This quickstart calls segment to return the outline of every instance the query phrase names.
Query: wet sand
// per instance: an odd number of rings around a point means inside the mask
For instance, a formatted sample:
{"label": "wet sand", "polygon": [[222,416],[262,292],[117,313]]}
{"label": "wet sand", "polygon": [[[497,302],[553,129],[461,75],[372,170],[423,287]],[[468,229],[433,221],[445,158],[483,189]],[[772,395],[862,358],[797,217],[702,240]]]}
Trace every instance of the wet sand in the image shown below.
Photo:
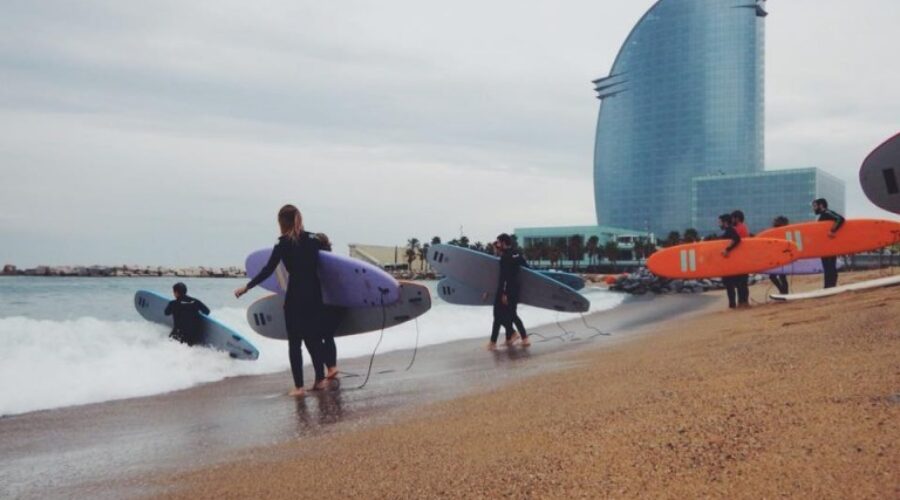
{"label": "wet sand", "polygon": [[[611,335],[599,335],[577,318],[561,324],[570,334],[565,334],[554,324],[536,330],[534,348],[485,353],[483,340],[462,341],[420,348],[412,369],[405,371],[412,357],[412,351],[399,351],[377,356],[370,383],[363,390],[354,390],[362,381],[362,376],[343,378],[341,390],[319,393],[298,401],[284,395],[291,380],[288,373],[236,378],[162,395],[30,413],[0,419],[0,496],[43,498],[65,497],[118,498],[170,492],[170,481],[179,471],[216,470],[242,463],[254,463],[285,446],[293,452],[317,454],[322,444],[342,435],[354,435],[363,430],[388,428],[394,423],[414,420],[431,405],[474,393],[482,393],[524,380],[540,380],[542,375],[574,366],[577,353],[620,344],[638,333],[641,328],[703,309],[713,299],[695,296],[630,299],[620,307],[588,317],[588,323]],[[341,369],[364,376],[369,358],[341,360]],[[504,426],[502,413],[496,414],[495,425]],[[550,339],[540,343],[540,335]]]}
{"label": "wet sand", "polygon": [[[540,346],[525,360],[498,356],[500,369],[475,368],[461,383],[485,385],[487,390],[421,406],[403,416],[329,436],[313,435],[292,442],[257,448],[240,459],[176,474],[160,474],[143,479],[143,491],[177,498],[250,497],[284,498],[333,497],[399,498],[458,497],[650,497],[677,498],[718,497],[897,498],[900,494],[900,306],[896,287],[795,303],[758,305],[749,310],[723,311],[724,298],[717,296],[716,310],[649,326],[631,340],[600,349],[547,352]],[[820,287],[820,277],[793,280],[796,291]],[[566,369],[554,372],[534,370],[535,365],[564,361]],[[763,302],[766,284],[753,288],[754,301]],[[874,276],[872,272],[862,276],[842,276],[842,283]],[[490,359],[489,355],[478,356],[469,351],[466,359]],[[512,382],[496,385],[496,377]]]}

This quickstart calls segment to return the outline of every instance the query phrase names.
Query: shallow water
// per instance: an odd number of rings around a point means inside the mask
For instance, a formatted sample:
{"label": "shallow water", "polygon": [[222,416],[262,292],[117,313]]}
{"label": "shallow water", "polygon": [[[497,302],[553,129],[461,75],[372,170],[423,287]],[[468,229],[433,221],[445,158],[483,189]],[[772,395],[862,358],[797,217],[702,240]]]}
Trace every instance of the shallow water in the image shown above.
{"label": "shallow water", "polygon": [[[234,298],[231,291],[247,281],[243,279],[184,279],[191,294],[204,301],[212,310],[212,315],[238,331],[260,350],[258,361],[235,360],[209,349],[189,348],[168,339],[167,328],[144,321],[133,308],[133,293],[140,288],[169,294],[174,278],[78,278],[0,277],[0,394],[0,415],[18,414],[31,411],[163,393],[235,376],[265,374],[289,369],[286,342],[268,339],[255,334],[245,322],[246,307],[257,298],[269,292],[255,290],[240,300]],[[423,346],[488,335],[491,322],[491,307],[461,307],[442,302],[435,292],[435,282],[427,282],[432,291],[433,309],[418,320],[385,331],[379,353],[409,348],[417,344]],[[378,341],[380,331],[337,339],[339,357],[346,358],[370,354]],[[570,317],[551,311],[522,306],[519,312],[527,326],[539,326]],[[591,312],[611,309],[622,303],[624,296],[597,289],[585,289],[585,293],[592,302]]]}

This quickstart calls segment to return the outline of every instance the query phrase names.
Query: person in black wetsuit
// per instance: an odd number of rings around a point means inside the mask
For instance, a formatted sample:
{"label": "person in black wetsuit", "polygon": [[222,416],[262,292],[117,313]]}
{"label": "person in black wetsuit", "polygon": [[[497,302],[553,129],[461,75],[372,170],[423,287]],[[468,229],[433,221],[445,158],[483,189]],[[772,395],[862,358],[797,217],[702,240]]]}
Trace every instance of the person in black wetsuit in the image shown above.
{"label": "person in black wetsuit", "polygon": [[[739,275],[734,277],[737,288],[738,303],[738,307],[750,307],[749,300],[749,274]],[[741,238],[747,238],[751,236],[748,228],[745,222],[745,214],[740,210],[734,210],[731,214],[733,228]]]}
{"label": "person in black wetsuit", "polygon": [[[845,221],[844,217],[828,208],[828,203],[826,199],[822,198],[813,201],[812,206],[814,212],[818,217],[818,221],[833,221],[832,227],[828,234],[829,238],[834,238],[837,232],[841,228]],[[837,264],[837,257],[823,257],[822,260],[824,276],[824,288],[832,288],[837,286],[838,277]]]}
{"label": "person in black wetsuit", "polygon": [[269,277],[276,269],[279,263],[283,263],[290,276],[284,304],[285,323],[287,331],[290,363],[295,387],[289,394],[298,397],[305,396],[303,380],[302,351],[301,342],[305,344],[310,355],[315,372],[314,391],[327,388],[322,355],[323,305],[322,293],[318,271],[318,254],[321,248],[320,242],[310,233],[303,230],[302,216],[299,210],[292,205],[286,205],[279,210],[278,220],[282,235],[273,249],[271,257],[260,273],[245,286],[235,290],[235,296],[239,297]]}
{"label": "person in black wetsuit", "polygon": [[501,252],[499,265],[500,269],[497,289],[494,304],[494,322],[492,328],[491,339],[487,349],[493,350],[496,346],[496,342],[499,335],[500,326],[505,323],[514,323],[518,329],[524,347],[531,346],[522,320],[517,315],[517,307],[519,298],[520,286],[519,272],[521,267],[528,267],[527,263],[520,253],[514,251],[511,237],[504,232],[496,238]]}
{"label": "person in black wetsuit", "polygon": [[[498,323],[504,328],[507,347],[511,346],[520,338],[518,334],[514,329],[513,324],[514,319],[510,317],[506,307],[498,306],[495,300],[495,306],[493,312],[494,322]],[[499,257],[503,254],[499,241],[495,241],[488,247],[492,255]],[[486,301],[489,295],[486,291],[482,297],[482,301]],[[489,344],[488,348],[493,349],[496,345]]]}
{"label": "person in black wetsuit", "polygon": [[187,288],[184,283],[178,282],[173,287],[173,293],[175,300],[170,301],[163,313],[167,316],[173,316],[174,326],[169,337],[189,346],[199,344],[202,340],[201,335],[200,314],[209,315],[211,310],[200,301],[187,295]]}
{"label": "person in black wetsuit", "polygon": [[[789,293],[789,287],[787,279],[784,274],[770,274],[769,279],[778,290],[780,294],[785,295]],[[781,227],[789,224],[789,220],[783,216],[777,216],[773,221],[773,227]]]}
{"label": "person in black wetsuit", "polygon": [[[337,377],[338,371],[336,366],[337,360],[336,344],[334,338],[335,333],[343,318],[344,308],[337,306],[323,305],[323,319],[322,358],[326,371],[326,378],[333,379]],[[323,233],[316,233],[315,238],[320,242],[322,251],[332,252],[332,247],[329,237]]]}
{"label": "person in black wetsuit", "polygon": [[[732,218],[731,214],[723,214],[719,216],[719,226],[723,232],[722,239],[731,239],[731,244],[723,250],[722,255],[727,258],[731,252],[740,244],[741,238],[735,229],[732,224]],[[739,277],[731,276],[722,277],[723,284],[725,285],[729,304],[729,308],[733,309],[737,307],[736,294],[739,284]]]}

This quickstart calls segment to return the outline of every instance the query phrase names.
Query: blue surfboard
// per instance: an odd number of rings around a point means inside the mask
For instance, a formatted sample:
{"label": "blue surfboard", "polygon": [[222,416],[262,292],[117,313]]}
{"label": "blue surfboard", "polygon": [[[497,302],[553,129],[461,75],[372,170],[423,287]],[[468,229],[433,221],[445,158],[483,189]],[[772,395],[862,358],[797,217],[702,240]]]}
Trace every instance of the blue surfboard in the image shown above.
{"label": "blue surfboard", "polygon": [[[218,350],[228,352],[231,357],[239,359],[256,360],[260,354],[254,346],[235,331],[212,317],[201,315],[201,344]],[[172,328],[174,324],[173,317],[164,315],[165,309],[171,299],[152,291],[140,290],[135,293],[134,301],[135,307],[139,314],[147,320],[156,323]]]}

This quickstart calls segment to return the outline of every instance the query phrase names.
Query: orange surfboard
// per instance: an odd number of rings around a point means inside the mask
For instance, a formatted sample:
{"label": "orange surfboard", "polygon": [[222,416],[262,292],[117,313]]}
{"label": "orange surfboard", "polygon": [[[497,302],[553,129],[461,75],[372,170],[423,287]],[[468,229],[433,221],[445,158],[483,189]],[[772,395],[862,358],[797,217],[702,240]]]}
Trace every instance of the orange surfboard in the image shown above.
{"label": "orange surfboard", "polygon": [[802,223],[767,229],[756,235],[761,238],[774,238],[792,241],[798,246],[798,258],[830,257],[876,250],[900,242],[900,222],[874,219],[855,219],[846,221],[833,238],[828,235],[834,224],[830,221]]}
{"label": "orange surfboard", "polygon": [[692,243],[670,247],[656,252],[647,261],[648,268],[656,275],[674,279],[697,279],[750,274],[785,265],[796,259],[796,245],[783,239],[759,238],[744,238],[736,248],[726,257],[721,252],[731,244],[731,240],[722,240]]}

